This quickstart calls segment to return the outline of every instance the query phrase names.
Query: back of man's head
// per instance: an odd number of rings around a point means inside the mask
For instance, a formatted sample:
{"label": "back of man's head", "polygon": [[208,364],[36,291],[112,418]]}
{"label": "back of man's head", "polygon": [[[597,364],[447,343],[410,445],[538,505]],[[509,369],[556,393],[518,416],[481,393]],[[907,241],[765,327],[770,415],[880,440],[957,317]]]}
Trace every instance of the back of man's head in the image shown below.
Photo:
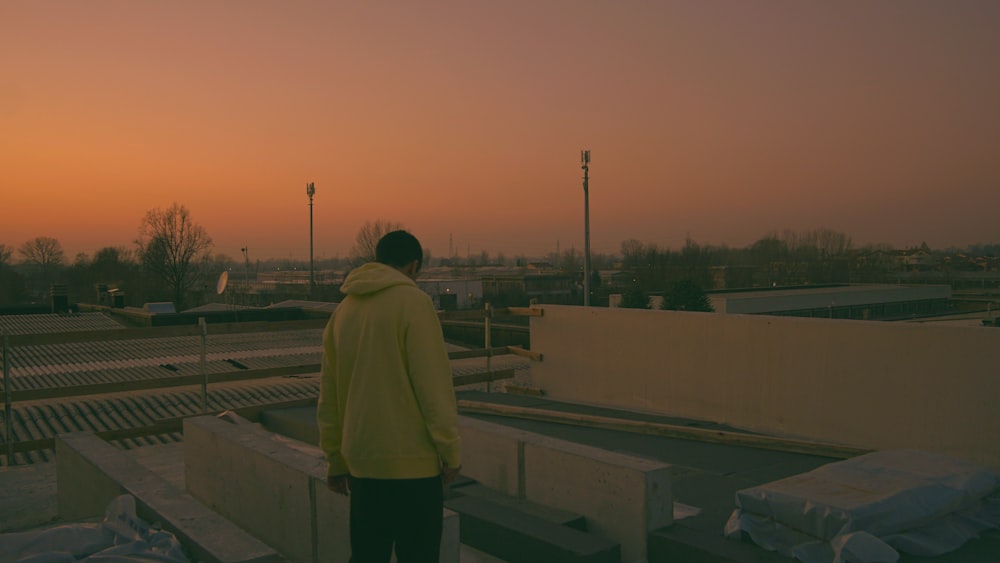
{"label": "back of man's head", "polygon": [[388,233],[381,238],[377,244],[375,252],[376,262],[399,268],[403,267],[416,260],[418,269],[422,266],[423,253],[421,245],[417,238],[405,230],[397,230]]}

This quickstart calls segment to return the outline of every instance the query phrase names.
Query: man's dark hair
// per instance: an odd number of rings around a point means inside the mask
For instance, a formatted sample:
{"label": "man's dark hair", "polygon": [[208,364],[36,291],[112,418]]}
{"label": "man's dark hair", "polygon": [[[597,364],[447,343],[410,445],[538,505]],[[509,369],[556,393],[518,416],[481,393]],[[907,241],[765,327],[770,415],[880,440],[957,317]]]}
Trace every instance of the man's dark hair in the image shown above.
{"label": "man's dark hair", "polygon": [[405,230],[397,230],[388,233],[381,238],[377,244],[375,252],[376,262],[395,267],[403,267],[415,260],[419,269],[422,265],[423,253],[421,245],[417,238]]}

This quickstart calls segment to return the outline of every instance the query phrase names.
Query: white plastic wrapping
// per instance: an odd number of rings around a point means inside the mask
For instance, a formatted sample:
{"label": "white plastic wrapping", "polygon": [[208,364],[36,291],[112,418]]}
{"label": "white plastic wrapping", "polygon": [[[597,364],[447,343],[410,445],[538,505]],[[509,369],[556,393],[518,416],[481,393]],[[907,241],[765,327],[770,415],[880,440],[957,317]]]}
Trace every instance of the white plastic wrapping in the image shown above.
{"label": "white plastic wrapping", "polygon": [[957,549],[985,528],[1000,527],[1000,474],[968,462],[932,452],[906,450],[877,452],[826,465],[809,472],[736,492],[736,507],[724,529],[729,538],[738,538],[744,531],[759,545],[807,563],[893,562],[899,559],[898,550],[921,556],[937,556]]}
{"label": "white plastic wrapping", "polygon": [[40,530],[16,533],[0,534],[0,563],[72,563],[83,561],[90,563],[141,562],[188,563],[180,544],[171,533],[151,527],[136,516],[134,496],[123,495],[113,499],[106,509],[104,520],[100,523],[68,524]]}

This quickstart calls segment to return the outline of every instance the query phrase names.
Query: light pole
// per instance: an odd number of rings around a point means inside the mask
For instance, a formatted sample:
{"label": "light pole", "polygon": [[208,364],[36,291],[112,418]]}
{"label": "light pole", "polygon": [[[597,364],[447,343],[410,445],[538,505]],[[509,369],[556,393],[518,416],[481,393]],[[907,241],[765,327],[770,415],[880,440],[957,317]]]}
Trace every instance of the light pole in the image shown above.
{"label": "light pole", "polygon": [[581,150],[581,157],[582,168],[584,172],[583,187],[585,198],[585,233],[584,250],[585,254],[584,259],[584,307],[590,306],[590,272],[591,266],[589,214],[589,172],[590,150]]}
{"label": "light pole", "polygon": [[314,183],[310,182],[306,184],[306,192],[309,199],[309,220],[310,258],[310,298],[313,297],[315,289],[314,271],[313,250],[313,199],[315,192],[315,188]]}

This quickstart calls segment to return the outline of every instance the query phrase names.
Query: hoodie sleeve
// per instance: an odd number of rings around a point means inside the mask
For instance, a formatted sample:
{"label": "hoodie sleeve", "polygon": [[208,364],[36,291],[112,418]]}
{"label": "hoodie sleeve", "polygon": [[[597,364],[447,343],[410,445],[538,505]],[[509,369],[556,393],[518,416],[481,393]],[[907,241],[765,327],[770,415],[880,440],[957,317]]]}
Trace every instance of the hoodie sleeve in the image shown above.
{"label": "hoodie sleeve", "polygon": [[327,476],[347,474],[348,470],[341,452],[343,419],[339,404],[336,373],[337,357],[333,335],[333,316],[323,334],[323,352],[321,364],[321,382],[320,395],[317,408],[317,421],[320,438],[320,446],[324,453],[328,463]]}
{"label": "hoodie sleeve", "polygon": [[411,384],[426,427],[441,460],[450,467],[461,466],[460,441],[457,423],[457,405],[453,386],[451,369],[440,323],[431,300],[422,294],[407,330],[405,343]]}

